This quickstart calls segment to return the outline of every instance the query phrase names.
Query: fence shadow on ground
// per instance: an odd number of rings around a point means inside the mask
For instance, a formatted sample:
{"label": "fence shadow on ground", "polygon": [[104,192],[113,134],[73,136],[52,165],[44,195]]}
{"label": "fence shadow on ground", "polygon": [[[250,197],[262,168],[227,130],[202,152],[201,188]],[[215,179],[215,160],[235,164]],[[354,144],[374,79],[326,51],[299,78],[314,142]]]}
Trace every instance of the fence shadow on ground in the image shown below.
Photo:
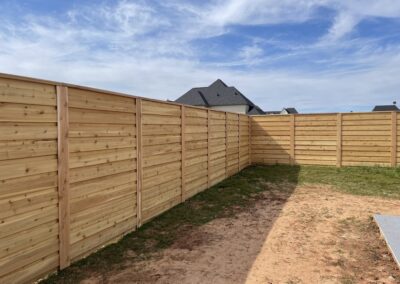
{"label": "fence shadow on ground", "polygon": [[[129,234],[117,243],[109,246],[53,276],[42,283],[70,283],[95,276],[100,281],[119,283],[137,282],[156,283],[154,282],[171,283],[177,281],[184,283],[192,283],[197,280],[204,283],[212,278],[222,282],[233,280],[225,278],[233,275],[236,283],[244,283],[274,224],[297,185],[299,168],[295,166],[284,169],[288,174],[284,180],[279,179],[282,175],[276,171],[284,170],[280,167],[268,166],[250,166],[239,173],[182,203],[146,224],[137,231]],[[263,207],[267,209],[259,211]]]}
{"label": "fence shadow on ground", "polygon": [[[195,196],[183,204],[171,210],[156,220],[149,226],[158,231],[162,227],[164,231],[159,234],[164,237],[163,242],[172,237],[161,253],[161,257],[147,261],[139,268],[144,269],[137,274],[137,269],[129,270],[122,270],[113,277],[113,281],[123,282],[129,279],[141,282],[162,283],[246,283],[255,263],[267,240],[269,235],[287,202],[298,185],[299,166],[259,166],[250,167],[210,189]],[[166,227],[162,226],[169,220],[176,220]],[[176,230],[176,234],[171,234],[171,230]]]}

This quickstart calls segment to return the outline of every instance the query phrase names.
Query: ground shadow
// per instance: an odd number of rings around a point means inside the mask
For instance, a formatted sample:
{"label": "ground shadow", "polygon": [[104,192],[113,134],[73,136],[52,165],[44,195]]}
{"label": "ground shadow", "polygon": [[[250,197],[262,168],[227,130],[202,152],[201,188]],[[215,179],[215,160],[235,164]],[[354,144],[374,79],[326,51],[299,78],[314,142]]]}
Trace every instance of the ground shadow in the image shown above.
{"label": "ground shadow", "polygon": [[[107,281],[114,283],[130,283],[134,282],[143,283],[207,283],[211,282],[244,283],[269,234],[287,201],[297,186],[299,166],[271,166],[251,166],[236,175],[201,193],[157,219],[147,229],[158,235],[155,242],[167,249],[159,255],[160,258],[155,257],[150,261],[145,261],[140,264],[127,264],[128,269],[124,269],[114,273]],[[263,213],[259,214],[261,208]]]}
{"label": "ground shadow", "polygon": [[[226,250],[221,251],[215,250],[216,255],[209,255],[210,259],[218,259],[222,262],[218,265],[233,265],[224,262],[224,256],[247,247],[248,253],[242,254],[235,262],[241,266],[241,271],[250,269],[276,219],[287,200],[296,187],[300,168],[296,166],[283,168],[278,166],[250,166],[239,173],[229,178],[168,211],[145,225],[138,230],[129,234],[117,243],[109,246],[74,264],[70,267],[46,279],[41,283],[75,283],[83,279],[89,278],[94,279],[94,283],[137,283],[168,282],[160,272],[137,265],[148,259],[157,260],[166,248],[178,250],[180,256],[188,255],[200,246],[217,245],[222,236],[213,234],[209,235],[198,229],[214,220],[230,218],[234,219],[240,214],[252,214],[257,203],[273,208],[269,217],[263,221],[262,231],[258,232],[257,238],[251,238],[251,243],[249,248],[248,238],[243,235]],[[173,273],[181,273],[177,267],[166,265],[165,272],[169,277]],[[242,224],[244,227],[226,228],[226,232],[233,233],[232,229],[244,232],[249,224]],[[246,273],[242,273],[242,277],[238,275],[236,283],[244,282]],[[271,184],[284,183],[284,188],[278,189]],[[177,257],[176,261],[190,261],[186,256],[181,259]],[[217,270],[210,265],[210,273]],[[282,169],[286,173],[282,179]],[[207,269],[203,268],[202,272],[207,273]]]}

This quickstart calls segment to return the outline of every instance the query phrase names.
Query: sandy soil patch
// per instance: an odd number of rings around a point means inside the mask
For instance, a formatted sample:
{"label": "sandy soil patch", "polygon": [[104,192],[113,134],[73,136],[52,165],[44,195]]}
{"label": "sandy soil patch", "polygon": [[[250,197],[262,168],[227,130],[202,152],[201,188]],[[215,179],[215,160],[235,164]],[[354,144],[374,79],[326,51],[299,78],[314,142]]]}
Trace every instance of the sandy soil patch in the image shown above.
{"label": "sandy soil patch", "polygon": [[374,213],[400,214],[400,201],[343,194],[323,186],[301,186],[283,193],[281,188],[289,185],[275,185],[269,184],[270,188],[254,206],[232,218],[217,219],[199,228],[193,229],[176,241],[173,246],[157,254],[149,260],[126,264],[124,269],[108,273],[107,277],[87,279],[86,283],[217,283],[400,283],[400,271],[396,266],[371,218]]}

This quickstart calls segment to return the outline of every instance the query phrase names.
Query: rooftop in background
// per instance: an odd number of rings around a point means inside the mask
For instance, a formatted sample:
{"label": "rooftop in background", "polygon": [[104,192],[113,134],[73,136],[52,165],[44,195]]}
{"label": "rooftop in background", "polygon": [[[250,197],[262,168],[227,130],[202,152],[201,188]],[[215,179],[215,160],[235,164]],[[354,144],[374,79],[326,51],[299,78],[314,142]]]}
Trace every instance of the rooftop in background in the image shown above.
{"label": "rooftop in background", "polygon": [[298,112],[295,108],[291,107],[289,108],[283,108],[281,112],[281,114],[298,114]]}
{"label": "rooftop in background", "polygon": [[[218,79],[208,87],[201,87],[193,88],[177,99],[175,102],[185,104],[210,108],[214,108],[220,110],[233,111],[254,115],[265,114],[265,112],[246,97],[238,90],[234,87],[227,86],[222,80]],[[235,109],[234,106],[238,106]]]}
{"label": "rooftop in background", "polygon": [[375,112],[382,111],[400,111],[400,109],[394,104],[390,105],[379,105],[375,106],[373,110],[371,110]]}
{"label": "rooftop in background", "polygon": [[284,108],[280,111],[266,111],[265,114],[267,115],[271,115],[288,114],[298,114],[298,112],[295,108],[289,107],[291,108]]}

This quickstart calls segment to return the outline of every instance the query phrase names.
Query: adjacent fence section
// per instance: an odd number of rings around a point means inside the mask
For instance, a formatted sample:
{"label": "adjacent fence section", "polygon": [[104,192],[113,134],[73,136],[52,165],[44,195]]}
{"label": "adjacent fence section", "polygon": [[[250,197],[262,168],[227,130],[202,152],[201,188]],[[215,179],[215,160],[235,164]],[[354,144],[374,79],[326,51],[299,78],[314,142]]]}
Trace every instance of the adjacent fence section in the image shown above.
{"label": "adjacent fence section", "polygon": [[298,164],[336,165],[336,152],[338,143],[337,138],[337,114],[324,114],[322,115],[315,115],[293,116],[294,124],[294,162]]}
{"label": "adjacent fence section", "polygon": [[227,118],[226,124],[227,130],[227,143],[226,147],[227,151],[227,175],[230,176],[234,174],[239,171],[239,156],[240,158],[239,151],[240,148],[239,143],[239,115],[227,113]]}
{"label": "adjacent fence section", "polygon": [[185,167],[184,186],[184,190],[183,195],[185,199],[189,198],[195,194],[207,188],[208,184],[208,112],[209,111],[190,107],[184,107],[185,123],[184,136],[185,158],[184,169]]}
{"label": "adjacent fence section", "polygon": [[391,165],[391,160],[392,148],[391,144],[392,134],[391,136],[392,126],[391,113],[370,113],[366,114],[342,114],[342,165],[347,165],[347,166],[363,164],[364,165],[371,165],[375,164],[387,166]]}
{"label": "adjacent fence section", "polygon": [[378,113],[363,113],[284,115],[258,116],[251,117],[251,156],[252,163],[279,164],[329,165],[346,166],[371,166],[375,165],[388,166],[397,166],[400,162],[400,155],[399,130],[400,116],[395,112],[382,112]]}
{"label": "adjacent fence section", "polygon": [[144,222],[158,215],[181,202],[182,178],[182,169],[181,122],[181,107],[178,105],[172,105],[155,102],[146,101],[142,101],[142,167],[143,171],[142,188],[142,220]]}
{"label": "adjacent fence section", "polygon": [[56,87],[52,85],[34,83],[0,78],[0,244],[0,283],[16,283],[25,282],[56,269],[59,264],[57,169],[57,112]]}
{"label": "adjacent fence section", "polygon": [[116,240],[151,219],[197,193],[236,173],[249,164],[249,120],[247,116],[216,111],[115,94],[110,92],[81,87],[12,76],[0,76],[0,283],[20,283],[32,281],[60,268],[65,268],[71,263]]}
{"label": "adjacent fence section", "polygon": [[290,116],[286,115],[282,116],[268,115],[270,116],[261,116],[251,117],[251,159],[252,163],[271,164],[290,164],[291,159],[290,154],[291,145],[290,144],[291,137],[290,126]]}
{"label": "adjacent fence section", "polygon": [[68,88],[69,111],[69,125],[70,131],[68,139],[69,153],[69,169],[70,191],[69,196],[70,218],[70,245],[69,254],[72,261],[83,257],[107,243],[136,227],[136,155],[136,102],[134,98],[129,98],[73,88]]}

